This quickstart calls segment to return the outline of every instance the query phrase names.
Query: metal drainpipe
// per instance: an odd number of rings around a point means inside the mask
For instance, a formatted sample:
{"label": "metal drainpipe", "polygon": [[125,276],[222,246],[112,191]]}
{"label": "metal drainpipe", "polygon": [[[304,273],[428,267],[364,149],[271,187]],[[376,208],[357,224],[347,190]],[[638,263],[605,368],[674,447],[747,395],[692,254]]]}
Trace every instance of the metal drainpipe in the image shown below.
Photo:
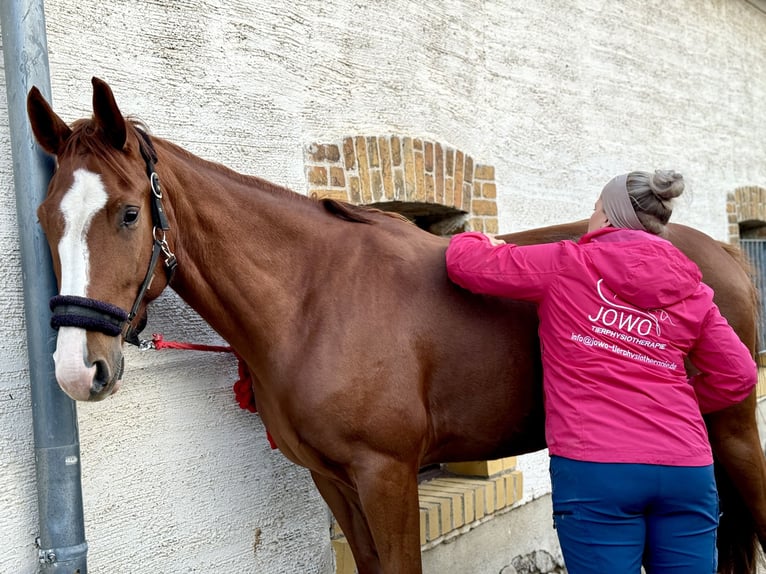
{"label": "metal drainpipe", "polygon": [[54,163],[36,146],[26,114],[26,94],[35,84],[50,102],[50,82],[43,0],[0,0],[0,17],[12,152],[22,269],[34,437],[40,535],[36,541],[41,573],[87,574],[87,544],[85,540],[81,482],[79,441],[75,403],[62,392],[56,382],[52,356],[55,346],[55,332],[50,328],[48,301],[57,290],[48,247],[36,217],[36,208],[44,198]]}

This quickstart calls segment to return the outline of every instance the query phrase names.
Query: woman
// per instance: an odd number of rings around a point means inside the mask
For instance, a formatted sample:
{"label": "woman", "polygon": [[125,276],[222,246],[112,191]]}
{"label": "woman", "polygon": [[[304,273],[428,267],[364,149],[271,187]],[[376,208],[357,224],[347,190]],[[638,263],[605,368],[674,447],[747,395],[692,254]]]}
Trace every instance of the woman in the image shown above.
{"label": "woman", "polygon": [[[715,572],[718,505],[711,450],[701,413],[722,409],[747,398],[757,381],[754,359],[719,312],[697,266],[662,236],[672,210],[669,202],[684,191],[683,177],[673,171],[635,172],[615,177],[604,186],[589,222],[588,233],[578,241],[528,246],[512,246],[479,233],[464,233],[453,237],[446,254],[448,275],[457,284],[473,292],[536,302],[543,363],[547,442],[549,447],[554,521],[569,574],[596,573],[638,574],[643,563],[648,573],[698,574]],[[687,357],[701,373],[688,379],[683,360]]]}

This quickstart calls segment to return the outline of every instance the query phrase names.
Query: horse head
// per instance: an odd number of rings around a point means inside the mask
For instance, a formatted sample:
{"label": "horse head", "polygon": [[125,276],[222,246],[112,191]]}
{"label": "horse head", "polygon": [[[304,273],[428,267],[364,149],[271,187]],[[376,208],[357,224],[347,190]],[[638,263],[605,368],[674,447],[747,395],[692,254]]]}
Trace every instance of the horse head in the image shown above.
{"label": "horse head", "polygon": [[154,270],[158,256],[164,253],[168,267],[174,266],[174,258],[165,239],[167,220],[162,207],[159,183],[153,168],[156,157],[148,136],[120,113],[109,85],[93,77],[93,118],[75,121],[70,127],[55,113],[35,86],[29,91],[27,109],[33,133],[42,148],[56,157],[56,169],[50,181],[46,198],[38,208],[38,218],[48,241],[60,292],[51,301],[52,325],[59,330],[54,357],[56,378],[62,389],[74,400],[100,400],[116,392],[121,382],[124,362],[122,347],[124,340],[134,338],[145,321],[147,302],[159,295],[170,280]]}

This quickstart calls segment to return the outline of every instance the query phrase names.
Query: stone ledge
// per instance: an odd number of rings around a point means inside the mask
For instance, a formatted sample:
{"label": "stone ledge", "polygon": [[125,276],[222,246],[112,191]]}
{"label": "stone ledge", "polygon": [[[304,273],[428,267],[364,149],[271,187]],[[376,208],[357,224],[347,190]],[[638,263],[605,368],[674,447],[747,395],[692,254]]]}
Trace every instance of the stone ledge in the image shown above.
{"label": "stone ledge", "polygon": [[[449,475],[435,478],[419,485],[420,511],[420,536],[421,550],[425,552],[444,541],[472,530],[498,513],[507,511],[523,497],[523,478],[520,470],[508,470],[487,478],[480,478]],[[334,524],[332,543],[336,558],[336,574],[354,574],[356,569],[349,545],[339,528]]]}

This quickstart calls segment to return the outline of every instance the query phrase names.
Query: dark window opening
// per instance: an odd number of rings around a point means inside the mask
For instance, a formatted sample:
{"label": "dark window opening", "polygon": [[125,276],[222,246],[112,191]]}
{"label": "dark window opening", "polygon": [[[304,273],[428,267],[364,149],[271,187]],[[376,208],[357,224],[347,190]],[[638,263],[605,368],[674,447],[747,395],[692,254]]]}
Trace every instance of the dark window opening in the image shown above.
{"label": "dark window opening", "polygon": [[469,218],[469,214],[462,210],[434,203],[393,201],[388,201],[369,204],[369,206],[386,211],[399,213],[419,227],[433,234],[441,236],[448,236],[465,231]]}
{"label": "dark window opening", "polygon": [[766,364],[766,222],[759,220],[748,220],[739,223],[740,241],[740,246],[753,268],[753,277],[759,293],[760,303],[760,310],[758,320],[758,342],[759,364]]}

